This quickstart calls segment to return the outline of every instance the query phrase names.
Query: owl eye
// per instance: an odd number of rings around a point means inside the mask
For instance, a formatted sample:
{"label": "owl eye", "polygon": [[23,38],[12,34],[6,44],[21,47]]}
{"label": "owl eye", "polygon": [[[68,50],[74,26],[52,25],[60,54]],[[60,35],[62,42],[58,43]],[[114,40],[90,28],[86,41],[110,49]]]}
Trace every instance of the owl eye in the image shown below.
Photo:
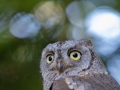
{"label": "owl eye", "polygon": [[80,52],[76,51],[74,51],[70,52],[70,55],[69,55],[71,59],[77,61],[75,60],[80,60],[81,56]]}
{"label": "owl eye", "polygon": [[54,56],[51,54],[49,55],[47,55],[46,60],[49,65],[54,59]]}

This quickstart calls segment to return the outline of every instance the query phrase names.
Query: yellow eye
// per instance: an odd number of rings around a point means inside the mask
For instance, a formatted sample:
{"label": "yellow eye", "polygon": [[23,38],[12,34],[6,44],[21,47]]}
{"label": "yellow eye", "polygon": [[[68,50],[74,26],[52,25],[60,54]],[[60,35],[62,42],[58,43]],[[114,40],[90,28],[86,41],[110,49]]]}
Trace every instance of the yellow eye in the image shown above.
{"label": "yellow eye", "polygon": [[48,55],[46,58],[47,63],[49,64],[54,60],[54,56],[51,54],[52,55]]}
{"label": "yellow eye", "polygon": [[70,54],[70,58],[73,60],[80,60],[81,56],[80,52],[76,51],[72,51]]}

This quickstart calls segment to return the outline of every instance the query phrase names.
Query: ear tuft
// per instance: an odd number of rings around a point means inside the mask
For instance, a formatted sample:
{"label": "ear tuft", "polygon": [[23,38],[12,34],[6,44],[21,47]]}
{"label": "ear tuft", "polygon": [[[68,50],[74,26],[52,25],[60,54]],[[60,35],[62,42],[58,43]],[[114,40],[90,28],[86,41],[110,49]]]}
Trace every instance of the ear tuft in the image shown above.
{"label": "ear tuft", "polygon": [[83,39],[79,40],[83,42],[81,43],[84,43],[87,47],[92,48],[93,48],[93,44],[91,40],[85,39]]}

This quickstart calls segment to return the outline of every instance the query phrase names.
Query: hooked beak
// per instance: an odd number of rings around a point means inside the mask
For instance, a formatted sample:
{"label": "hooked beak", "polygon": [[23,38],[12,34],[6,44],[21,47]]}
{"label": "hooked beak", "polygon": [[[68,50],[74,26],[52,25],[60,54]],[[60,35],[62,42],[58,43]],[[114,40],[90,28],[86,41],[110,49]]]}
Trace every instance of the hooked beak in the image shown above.
{"label": "hooked beak", "polygon": [[60,71],[58,72],[62,72],[63,66],[62,65],[62,61],[58,61],[57,64],[57,69]]}
{"label": "hooked beak", "polygon": [[51,65],[50,70],[54,71],[52,70],[54,70],[58,72],[60,74],[64,72],[62,71],[65,71],[69,68],[74,66],[69,62],[66,60],[62,59],[59,59],[55,60],[56,61],[52,64]]}
{"label": "hooked beak", "polygon": [[56,67],[57,70],[61,73],[65,70],[70,67],[72,67],[74,66],[70,63],[64,60],[57,60]]}

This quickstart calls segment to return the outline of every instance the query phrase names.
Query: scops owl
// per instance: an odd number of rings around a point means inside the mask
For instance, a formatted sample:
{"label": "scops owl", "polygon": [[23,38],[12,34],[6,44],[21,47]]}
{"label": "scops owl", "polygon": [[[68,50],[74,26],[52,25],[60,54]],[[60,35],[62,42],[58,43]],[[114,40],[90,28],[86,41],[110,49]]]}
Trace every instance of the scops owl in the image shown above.
{"label": "scops owl", "polygon": [[120,90],[120,86],[108,73],[104,65],[101,60],[98,56],[93,50],[92,48],[93,46],[91,40],[83,39],[79,40],[73,41],[75,40],[62,41],[47,45],[46,48],[44,48],[42,53],[40,65],[42,77],[43,77],[43,86],[44,90]]}

